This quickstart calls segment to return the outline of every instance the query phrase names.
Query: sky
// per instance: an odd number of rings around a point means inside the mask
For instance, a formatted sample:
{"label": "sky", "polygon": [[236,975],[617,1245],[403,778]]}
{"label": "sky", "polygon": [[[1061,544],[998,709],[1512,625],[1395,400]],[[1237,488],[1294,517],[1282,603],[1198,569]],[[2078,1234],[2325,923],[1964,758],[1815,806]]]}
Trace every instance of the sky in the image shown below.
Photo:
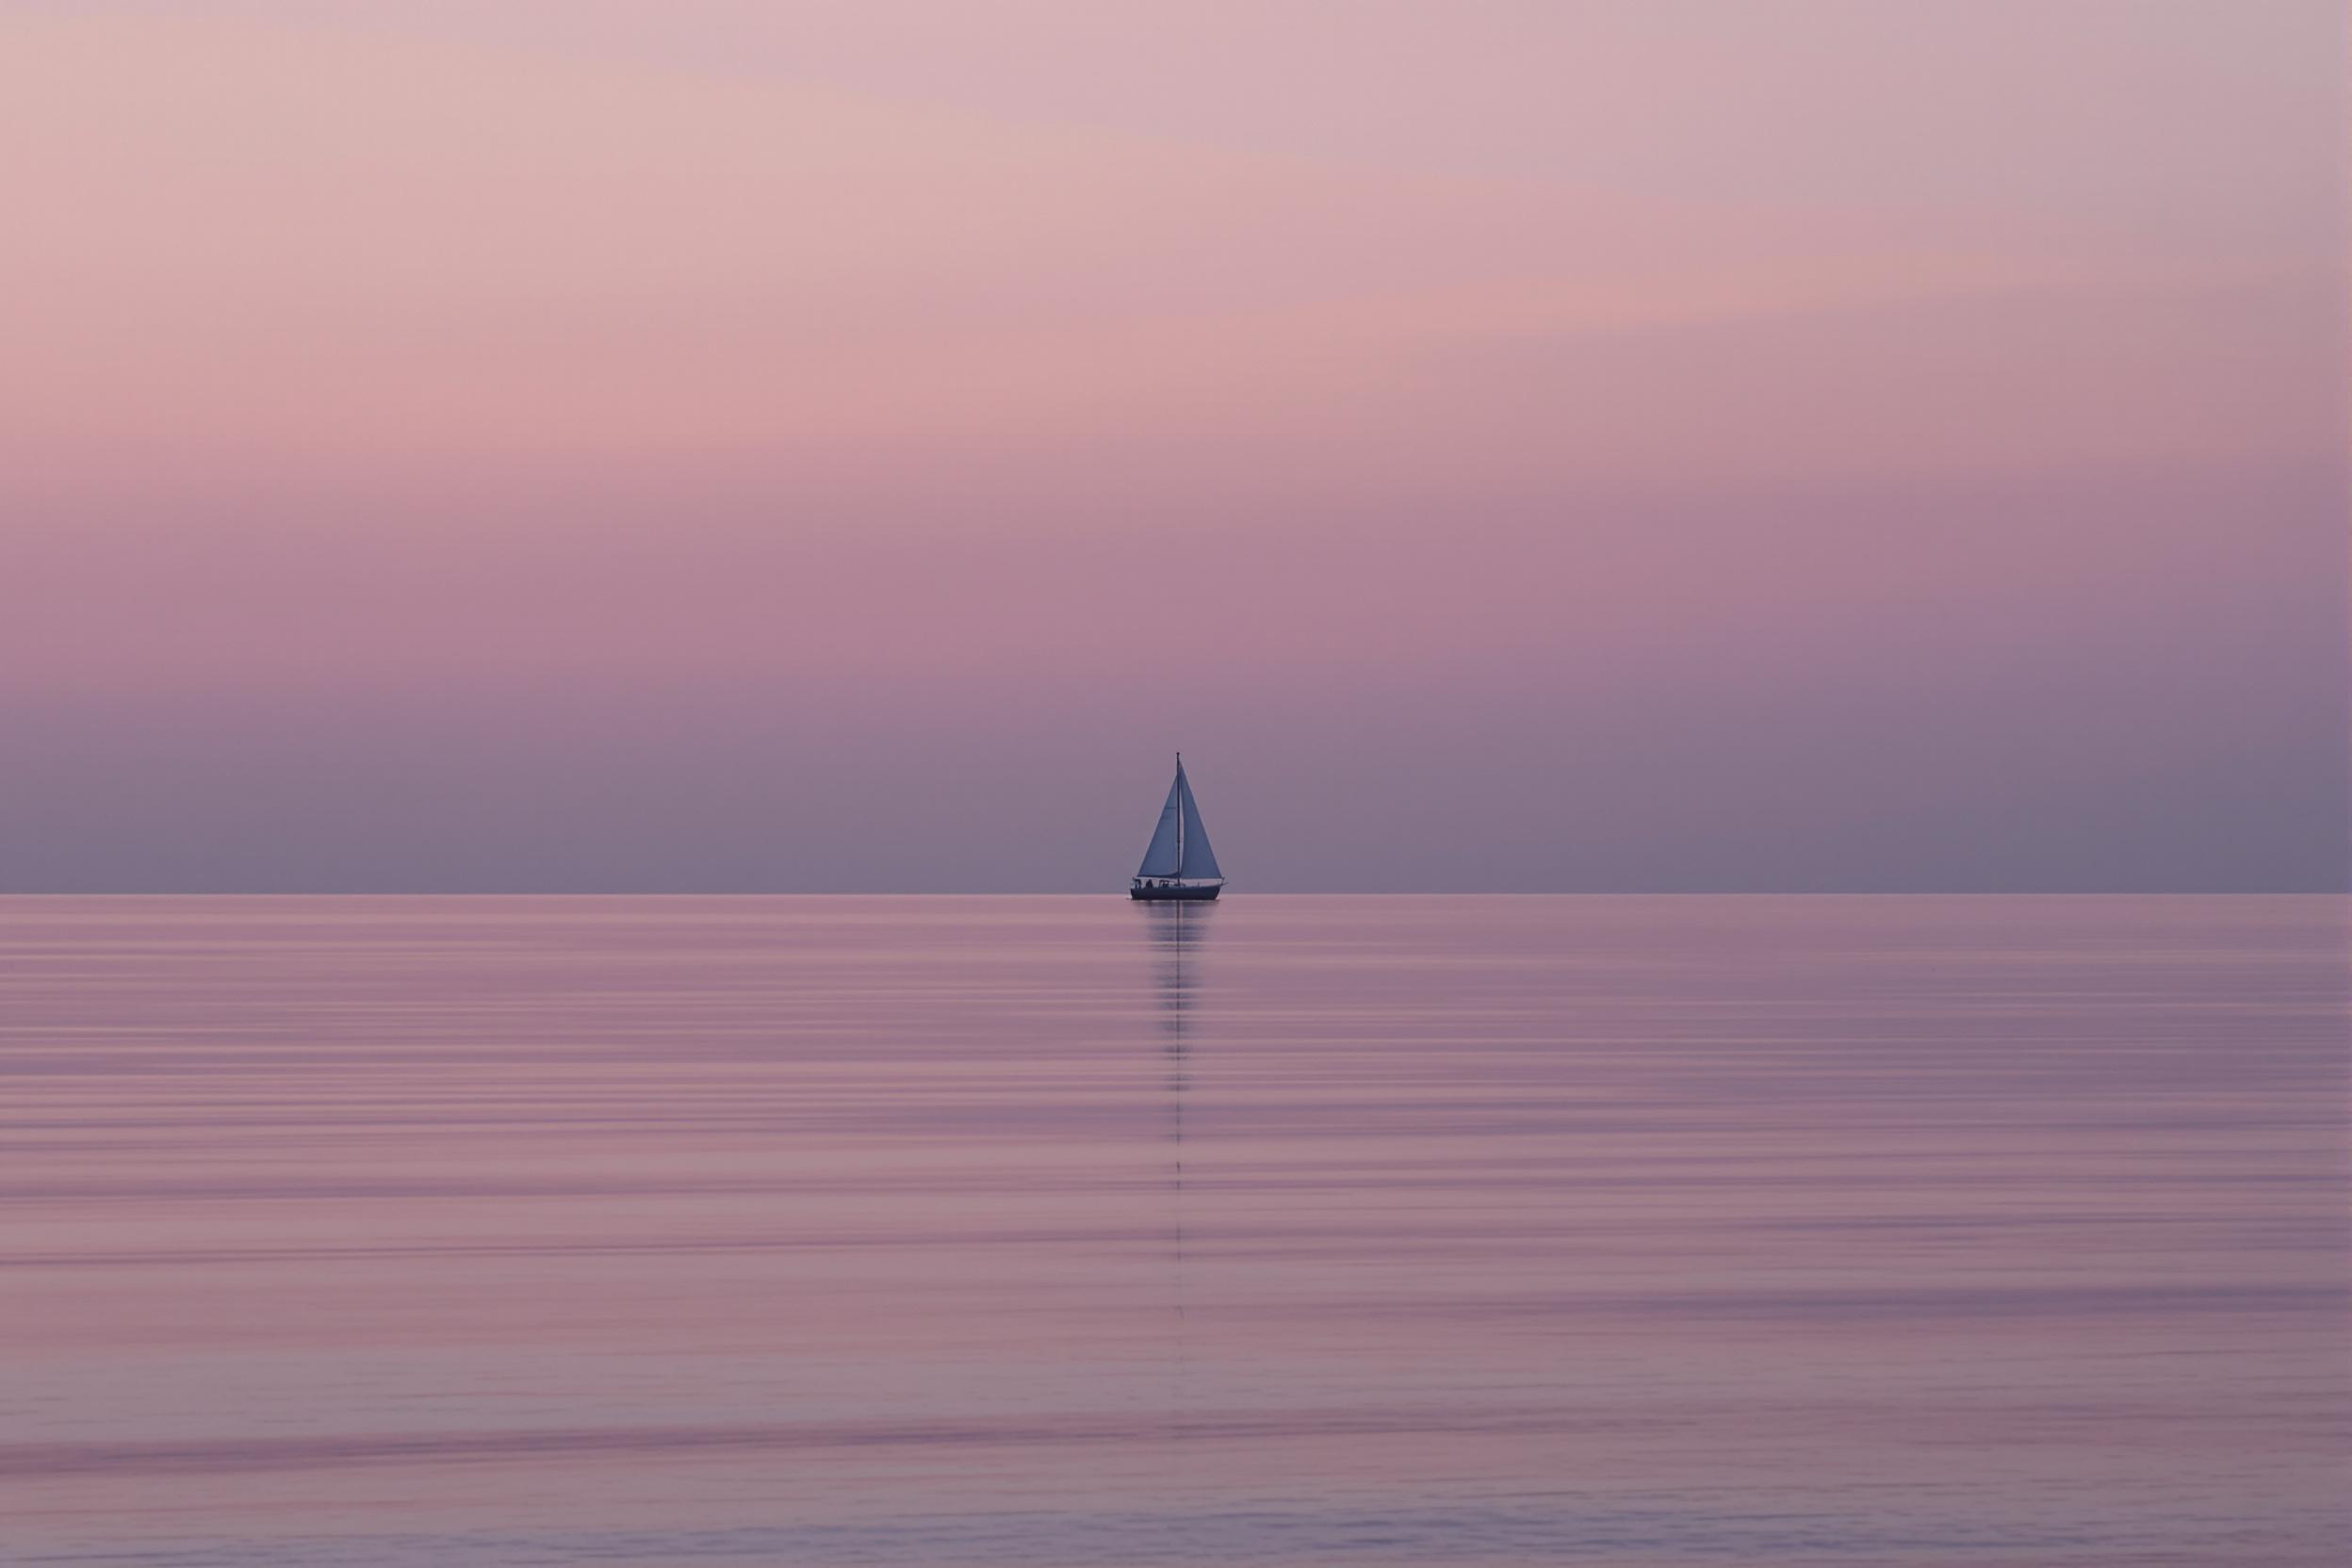
{"label": "sky", "polygon": [[2336,890],[2347,878],[2347,600],[2345,24],[2333,0],[404,0],[16,1],[0,11],[0,890],[19,891],[1118,891],[1141,854],[1180,748],[1235,890]]}

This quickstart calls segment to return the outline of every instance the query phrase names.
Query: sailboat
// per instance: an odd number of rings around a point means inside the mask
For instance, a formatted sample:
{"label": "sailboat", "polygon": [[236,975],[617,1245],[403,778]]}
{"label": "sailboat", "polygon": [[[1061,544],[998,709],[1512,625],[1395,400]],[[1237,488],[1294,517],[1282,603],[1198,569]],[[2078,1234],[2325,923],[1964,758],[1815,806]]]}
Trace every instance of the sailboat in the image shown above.
{"label": "sailboat", "polygon": [[1215,900],[1224,884],[1179,754],[1174,779],[1140,868],[1131,883],[1130,895],[1133,900]]}

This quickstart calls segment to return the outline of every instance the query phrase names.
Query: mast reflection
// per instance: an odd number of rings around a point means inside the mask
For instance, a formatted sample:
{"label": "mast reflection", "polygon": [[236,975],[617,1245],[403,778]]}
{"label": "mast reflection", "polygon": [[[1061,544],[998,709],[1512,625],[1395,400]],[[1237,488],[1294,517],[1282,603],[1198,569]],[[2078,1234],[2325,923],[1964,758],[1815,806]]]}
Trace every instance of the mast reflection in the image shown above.
{"label": "mast reflection", "polygon": [[1177,1145],[1178,1170],[1181,1174],[1183,1097],[1189,1085],[1188,1037],[1199,995],[1200,950],[1210,923],[1216,917],[1216,906],[1206,903],[1168,902],[1136,905],[1144,920],[1154,960],[1155,1021],[1160,1038],[1164,1070],[1171,1105],[1171,1137]]}

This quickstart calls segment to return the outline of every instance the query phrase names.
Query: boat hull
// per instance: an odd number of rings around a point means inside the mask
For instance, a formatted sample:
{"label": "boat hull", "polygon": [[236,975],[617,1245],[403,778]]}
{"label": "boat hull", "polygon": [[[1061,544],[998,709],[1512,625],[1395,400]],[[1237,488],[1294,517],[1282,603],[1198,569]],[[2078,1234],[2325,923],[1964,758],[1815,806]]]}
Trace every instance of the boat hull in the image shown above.
{"label": "boat hull", "polygon": [[1222,890],[1222,882],[1210,884],[1152,883],[1138,880],[1131,884],[1130,898],[1135,901],[1215,901]]}

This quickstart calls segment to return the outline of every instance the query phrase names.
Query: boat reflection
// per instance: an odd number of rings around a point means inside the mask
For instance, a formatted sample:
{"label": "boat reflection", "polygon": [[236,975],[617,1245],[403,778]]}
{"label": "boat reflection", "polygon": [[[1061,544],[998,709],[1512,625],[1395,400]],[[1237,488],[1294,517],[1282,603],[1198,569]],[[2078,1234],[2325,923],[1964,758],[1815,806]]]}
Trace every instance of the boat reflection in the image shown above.
{"label": "boat reflection", "polygon": [[1184,1109],[1191,1080],[1190,1048],[1200,988],[1202,949],[1217,906],[1208,902],[1167,901],[1136,904],[1152,958],[1153,1019],[1159,1041],[1163,1088],[1168,1105],[1168,1309],[1172,1319],[1168,1341],[1169,1382],[1166,1430],[1174,1463],[1166,1483],[1174,1487],[1189,1466],[1186,1415],[1191,1404],[1191,1335],[1187,1327],[1187,1277],[1184,1198]]}
{"label": "boat reflection", "polygon": [[1136,905],[1144,923],[1153,956],[1155,1016],[1169,1108],[1169,1137],[1173,1147],[1173,1182],[1182,1187],[1184,1095],[1190,1085],[1189,1039],[1200,992],[1201,951],[1217,910],[1213,903],[1170,901]]}

